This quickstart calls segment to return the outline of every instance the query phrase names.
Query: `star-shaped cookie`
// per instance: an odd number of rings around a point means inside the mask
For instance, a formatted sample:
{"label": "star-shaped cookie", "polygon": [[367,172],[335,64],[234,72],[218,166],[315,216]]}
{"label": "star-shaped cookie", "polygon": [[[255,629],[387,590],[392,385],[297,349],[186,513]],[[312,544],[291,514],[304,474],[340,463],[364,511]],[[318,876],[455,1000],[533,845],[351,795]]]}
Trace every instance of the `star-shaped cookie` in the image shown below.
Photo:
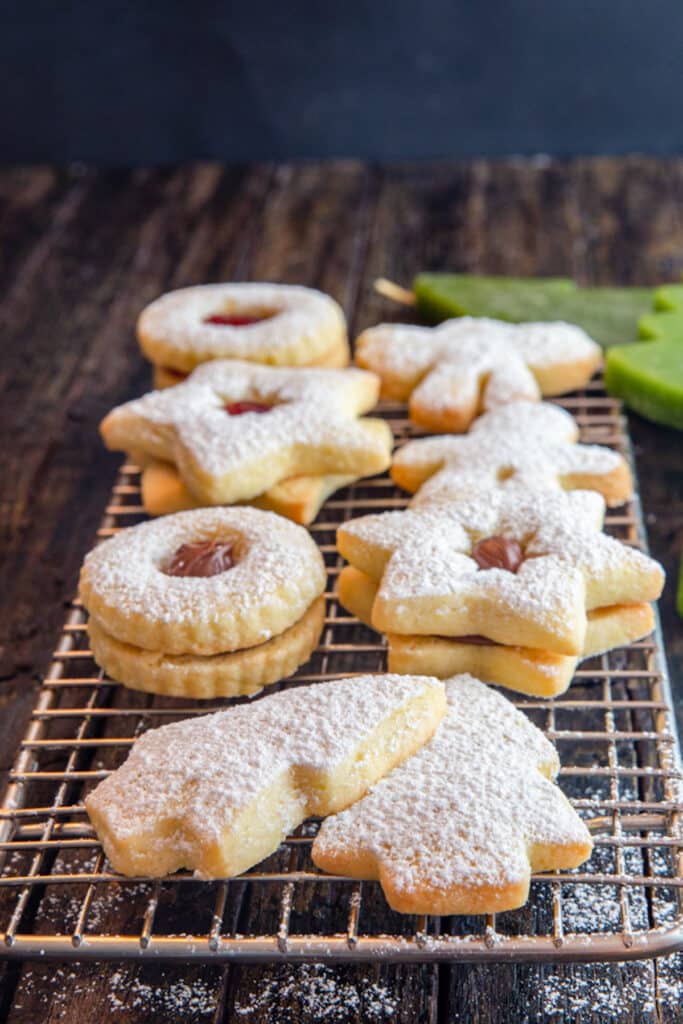
{"label": "star-shaped cookie", "polygon": [[560,769],[556,751],[542,733],[508,700],[471,676],[461,675],[446,682],[448,710],[432,741],[380,782],[361,801],[323,822],[312,849],[313,862],[324,871],[362,879],[379,879],[391,908],[403,913],[444,915],[493,913],[516,908],[527,900],[531,872],[576,867],[590,856],[592,844],[588,830],[553,780]]}
{"label": "star-shaped cookie", "polygon": [[388,468],[393,440],[388,424],[378,419],[358,419],[359,415],[375,406],[380,385],[376,376],[363,370],[289,369],[267,367],[239,361],[221,360],[200,365],[182,385],[149,394],[113,409],[101,424],[102,437],[109,448],[137,452],[176,464],[183,481],[196,499],[205,504],[229,504],[254,498],[286,478],[305,474],[370,475]]}
{"label": "star-shaped cookie", "polygon": [[408,510],[364,516],[341,525],[337,534],[338,550],[352,565],[379,583],[372,610],[372,625],[383,632],[457,637],[480,636],[502,643],[573,655],[583,652],[589,609],[657,599],[663,586],[663,572],[659,564],[638,550],[600,532],[604,514],[604,499],[594,491],[529,491],[512,487],[481,491],[470,498],[445,502],[442,495],[432,498],[418,494]]}
{"label": "star-shaped cookie", "polygon": [[556,395],[584,386],[602,362],[601,349],[581,328],[563,322],[511,324],[485,318],[464,317],[446,321],[435,328],[395,324],[381,324],[362,333],[356,343],[356,360],[358,365],[377,372],[382,380],[383,397],[409,401],[410,417],[428,430],[462,433],[479,413],[519,399],[538,400],[541,395]]}
{"label": "star-shaped cookie", "polygon": [[410,441],[395,453],[391,470],[392,478],[406,490],[432,496],[439,494],[466,496],[475,491],[496,486],[518,485],[528,489],[541,488],[588,489],[600,492],[610,507],[624,503],[632,494],[632,478],[627,461],[618,453],[603,446],[577,444],[579,429],[573,417],[558,406],[548,403],[518,401],[497,408],[477,419],[466,436],[445,436]]}

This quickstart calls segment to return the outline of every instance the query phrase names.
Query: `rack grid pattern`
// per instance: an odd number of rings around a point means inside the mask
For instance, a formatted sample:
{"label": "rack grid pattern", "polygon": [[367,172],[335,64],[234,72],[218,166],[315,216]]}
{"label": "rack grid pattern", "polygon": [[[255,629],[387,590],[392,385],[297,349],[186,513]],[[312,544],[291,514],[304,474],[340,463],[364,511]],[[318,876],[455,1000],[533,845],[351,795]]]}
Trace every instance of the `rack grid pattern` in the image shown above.
{"label": "rack grid pattern", "polygon": [[[559,747],[562,786],[595,835],[595,849],[590,861],[575,872],[535,875],[528,906],[514,913],[468,918],[404,917],[388,910],[377,884],[321,875],[309,857],[317,822],[307,821],[273,856],[238,879],[203,883],[183,873],[164,880],[120,878],[108,865],[83,808],[83,795],[124,759],[135,737],[147,728],[224,705],[226,701],[196,703],[135,693],[103,676],[89,654],[84,611],[76,600],[71,606],[16,761],[0,812],[0,927],[6,956],[73,958],[187,958],[251,960],[496,960],[605,960],[654,955],[683,947],[683,843],[677,747],[660,633],[582,664],[568,693],[552,701],[520,698],[516,701]],[[372,511],[405,507],[408,498],[385,476],[355,484],[329,499],[312,529],[329,567],[326,624],[320,645],[310,661],[284,686],[334,679],[356,671],[384,671],[384,640],[345,613],[337,601],[333,584],[342,564],[333,544],[338,523]],[[597,383],[559,402],[577,417],[584,441],[610,445],[632,457],[621,409]],[[123,465],[98,535],[101,539],[143,519],[137,467]],[[634,545],[646,543],[638,499],[607,516],[607,531]],[[416,434],[402,407],[386,405],[379,411],[388,419],[399,444]]]}

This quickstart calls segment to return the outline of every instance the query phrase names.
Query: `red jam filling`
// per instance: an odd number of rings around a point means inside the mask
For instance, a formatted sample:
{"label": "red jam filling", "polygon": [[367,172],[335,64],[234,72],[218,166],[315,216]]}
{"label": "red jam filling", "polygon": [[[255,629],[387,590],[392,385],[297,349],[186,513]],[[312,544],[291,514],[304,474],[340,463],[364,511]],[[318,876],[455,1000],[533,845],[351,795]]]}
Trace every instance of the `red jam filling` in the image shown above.
{"label": "red jam filling", "polygon": [[269,317],[268,316],[227,314],[214,314],[204,318],[204,323],[216,325],[239,327],[248,326],[261,322]]}
{"label": "red jam filling", "polygon": [[238,416],[247,413],[257,413],[261,414],[271,412],[272,406],[263,403],[252,401],[235,401],[237,402],[227,403],[224,407],[226,412],[231,416]]}

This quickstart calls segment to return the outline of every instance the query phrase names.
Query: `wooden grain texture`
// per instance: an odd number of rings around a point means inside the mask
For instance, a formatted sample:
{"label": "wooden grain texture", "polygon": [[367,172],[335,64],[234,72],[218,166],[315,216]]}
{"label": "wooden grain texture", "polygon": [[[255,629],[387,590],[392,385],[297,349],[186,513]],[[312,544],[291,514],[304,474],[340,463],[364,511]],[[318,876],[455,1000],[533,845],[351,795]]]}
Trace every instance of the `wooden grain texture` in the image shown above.
{"label": "wooden grain texture", "polygon": [[[374,277],[382,275],[407,283],[420,268],[527,274],[569,274],[584,282],[645,283],[677,278],[683,269],[683,161],[633,158],[561,162],[537,160],[369,168],[354,162],[221,168],[211,165],[125,172],[18,170],[0,171],[0,345],[0,419],[7,442],[0,448],[2,575],[0,590],[0,772],[10,766],[79,568],[101,515],[118,460],[102,450],[95,427],[109,406],[143,390],[149,378],[134,341],[134,321],[141,306],[167,288],[209,280],[272,279],[314,285],[332,293],[343,305],[354,330],[401,315],[371,290]],[[12,965],[1,975],[0,1010],[12,1024],[40,1021],[126,1022],[245,1020],[249,1022],[446,1021],[680,1021],[681,956],[651,964],[539,966],[196,967],[145,965]],[[683,463],[681,435],[631,417],[651,548],[673,574],[683,539]],[[661,606],[680,719],[683,706],[683,640],[670,584]],[[244,931],[269,908],[237,901],[231,912]],[[56,897],[40,908],[35,924],[46,927],[69,910]],[[309,892],[302,885],[293,914],[301,925],[310,911]],[[322,899],[318,911],[332,927],[341,908]],[[192,903],[172,911],[191,920]],[[127,912],[139,912],[133,898]]]}

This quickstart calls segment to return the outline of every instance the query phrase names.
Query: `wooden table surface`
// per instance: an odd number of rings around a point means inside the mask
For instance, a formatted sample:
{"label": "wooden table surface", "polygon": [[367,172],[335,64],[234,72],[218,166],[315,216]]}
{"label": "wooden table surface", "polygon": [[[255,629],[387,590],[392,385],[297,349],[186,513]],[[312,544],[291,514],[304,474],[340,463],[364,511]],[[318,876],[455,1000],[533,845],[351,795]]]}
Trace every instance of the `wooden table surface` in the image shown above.
{"label": "wooden table surface", "polygon": [[[353,333],[388,316],[387,303],[372,292],[372,281],[380,274],[407,284],[417,269],[572,276],[582,283],[655,283],[679,278],[683,270],[683,161],[638,158],[561,161],[539,160],[370,167],[359,163],[220,167],[213,165],[127,171],[35,168],[0,171],[0,413],[5,441],[0,449],[2,565],[0,596],[0,772],[10,767],[77,576],[107,498],[119,459],[103,450],[95,428],[109,407],[147,389],[150,377],[134,340],[134,319],[144,304],[170,288],[206,281],[267,280],[315,285],[340,300]],[[0,1018],[18,1024],[48,1021],[185,1022],[362,1022],[683,1021],[681,1004],[683,954],[662,959],[610,965],[258,967],[30,963],[0,966]],[[633,417],[631,423],[651,548],[671,574],[661,608],[680,726],[683,710],[683,630],[675,612],[676,556],[683,542],[683,436]]]}

